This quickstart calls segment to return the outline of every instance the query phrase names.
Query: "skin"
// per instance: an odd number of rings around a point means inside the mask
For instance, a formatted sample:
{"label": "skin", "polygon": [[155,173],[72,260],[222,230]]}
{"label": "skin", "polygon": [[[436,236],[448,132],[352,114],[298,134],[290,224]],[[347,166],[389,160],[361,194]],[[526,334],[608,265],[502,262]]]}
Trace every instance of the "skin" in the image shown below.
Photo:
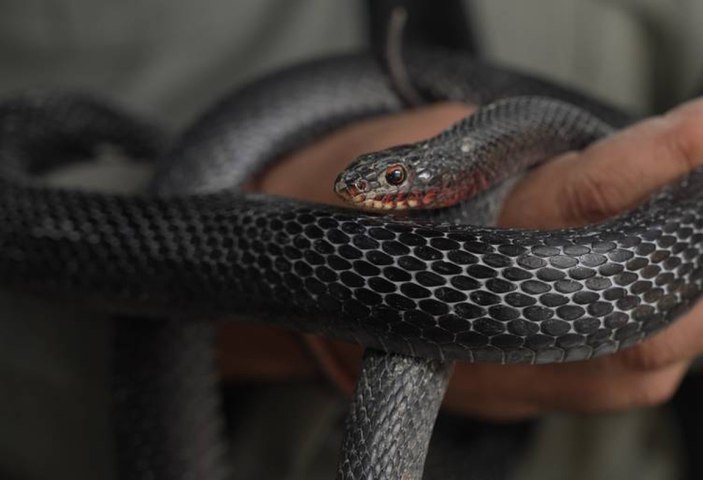
{"label": "skin", "polygon": [[[582,362],[533,366],[525,365],[458,364],[445,400],[445,408],[470,415],[505,421],[532,417],[546,412],[561,411],[589,413],[614,411],[661,404],[672,396],[695,357],[703,352],[703,301],[669,328],[636,346],[608,356]],[[591,146],[583,151],[564,154],[530,173],[512,192],[502,210],[499,224],[512,227],[549,228],[585,225],[630,209],[659,187],[670,182],[703,163],[703,98],[682,105],[663,115],[647,119]],[[293,154],[265,173],[253,187],[257,190],[288,197],[342,205],[331,189],[336,175],[359,154],[434,135],[473,110],[462,104],[437,104],[408,112],[366,120],[340,130]],[[242,342],[243,352],[223,363],[224,374],[231,379],[254,375],[271,379],[309,378],[315,371],[315,363],[303,354],[305,350],[291,333],[267,333],[261,330],[259,342]],[[351,381],[358,370],[360,350],[357,346],[316,337],[307,341],[324,350],[336,363],[336,369],[346,373]],[[275,353],[265,347],[269,335],[279,342]],[[235,337],[240,326],[233,324],[222,338]],[[231,341],[221,340],[222,351],[232,351]],[[258,367],[252,375],[251,365],[270,365],[268,369]],[[280,342],[281,335],[289,339],[286,346]]]}

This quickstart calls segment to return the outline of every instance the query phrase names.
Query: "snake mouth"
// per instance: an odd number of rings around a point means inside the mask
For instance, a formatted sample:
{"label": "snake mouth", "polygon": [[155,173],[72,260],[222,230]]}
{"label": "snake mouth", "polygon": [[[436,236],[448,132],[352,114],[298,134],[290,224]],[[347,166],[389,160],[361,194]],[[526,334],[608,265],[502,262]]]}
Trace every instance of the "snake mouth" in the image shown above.
{"label": "snake mouth", "polygon": [[435,208],[438,204],[435,191],[410,194],[401,193],[397,194],[375,195],[374,193],[362,192],[352,184],[350,184],[343,180],[338,180],[335,184],[334,192],[346,202],[353,205],[354,207],[369,211],[409,210]]}
{"label": "snake mouth", "polygon": [[346,202],[353,205],[354,207],[373,212],[396,210],[403,210],[423,208],[431,208],[434,201],[436,192],[416,192],[411,194],[404,192],[400,192],[388,193],[379,195],[374,192],[363,191],[358,188],[356,184],[343,179],[341,175],[336,181],[334,187],[335,193]]}
{"label": "snake mouth", "polygon": [[396,208],[394,202],[385,202],[381,199],[377,199],[374,195],[360,192],[358,188],[342,180],[338,180],[335,184],[335,191],[345,202],[349,203],[358,208],[370,211],[387,210]]}
{"label": "snake mouth", "polygon": [[348,203],[353,204],[355,207],[372,212],[386,211],[391,210],[404,210],[409,208],[413,208],[415,201],[410,204],[406,201],[397,201],[389,196],[379,198],[373,195],[358,193],[358,190],[351,186],[341,190],[337,190],[338,195]]}
{"label": "snake mouth", "polygon": [[364,193],[359,191],[359,189],[343,180],[338,180],[335,184],[335,193],[346,202],[351,204],[355,207],[370,211],[376,211],[403,210],[421,207],[422,203],[422,198],[412,197],[404,195],[389,195],[377,196],[372,193]]}

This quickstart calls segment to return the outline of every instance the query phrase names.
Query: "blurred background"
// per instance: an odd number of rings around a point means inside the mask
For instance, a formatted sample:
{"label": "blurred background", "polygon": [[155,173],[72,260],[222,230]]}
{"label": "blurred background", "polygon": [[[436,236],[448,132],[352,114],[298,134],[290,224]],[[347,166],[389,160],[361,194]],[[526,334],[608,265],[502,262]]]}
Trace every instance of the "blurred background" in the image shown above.
{"label": "blurred background", "polygon": [[[703,1],[693,0],[475,0],[436,2],[367,0],[151,0],[116,2],[107,0],[0,0],[0,96],[31,88],[72,88],[96,92],[179,129],[231,88],[281,66],[320,56],[377,45],[390,6],[405,3],[411,14],[408,35],[422,41],[465,49],[469,54],[545,76],[641,114],[659,112],[699,93],[703,84]],[[14,480],[113,479],[109,411],[109,321],[99,314],[5,293],[0,298],[0,478]],[[682,477],[690,458],[685,454],[699,446],[695,427],[703,427],[696,413],[701,390],[694,379],[687,382],[673,403],[662,408],[598,416],[551,415],[539,422],[512,479],[668,479]],[[345,409],[334,392],[316,379],[272,385],[225,385],[233,442],[234,478],[259,479],[275,478],[304,479],[328,478],[336,461],[339,419]],[[149,174],[148,168],[107,162],[98,168],[80,166],[55,173],[50,181],[127,191],[141,188]],[[224,371],[235,370],[243,358],[227,354],[227,339],[221,340]],[[276,412],[282,398],[292,407],[286,416]],[[682,424],[681,412],[688,412]]]}

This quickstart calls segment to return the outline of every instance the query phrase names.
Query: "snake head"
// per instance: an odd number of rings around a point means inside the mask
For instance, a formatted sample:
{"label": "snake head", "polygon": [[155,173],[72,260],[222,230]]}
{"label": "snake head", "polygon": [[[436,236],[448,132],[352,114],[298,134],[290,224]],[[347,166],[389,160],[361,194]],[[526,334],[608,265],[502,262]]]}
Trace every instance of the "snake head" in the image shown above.
{"label": "snake head", "polygon": [[417,144],[396,146],[382,151],[361,155],[338,176],[335,185],[335,192],[346,201],[356,206],[371,210],[394,210],[447,207],[443,200],[448,175],[440,170],[441,159],[436,156],[440,153],[424,141]]}

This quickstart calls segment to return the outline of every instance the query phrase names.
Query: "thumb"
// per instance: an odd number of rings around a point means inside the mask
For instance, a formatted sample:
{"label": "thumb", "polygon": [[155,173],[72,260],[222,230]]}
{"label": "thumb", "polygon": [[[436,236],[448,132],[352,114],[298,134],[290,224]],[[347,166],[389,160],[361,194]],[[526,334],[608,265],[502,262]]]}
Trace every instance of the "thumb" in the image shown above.
{"label": "thumb", "polygon": [[533,171],[516,187],[504,204],[500,221],[501,225],[522,228],[553,228],[583,225],[601,220],[634,207],[645,199],[658,188],[703,165],[703,98],[682,105],[663,115],[644,120],[596,143],[581,152],[569,152]]}

